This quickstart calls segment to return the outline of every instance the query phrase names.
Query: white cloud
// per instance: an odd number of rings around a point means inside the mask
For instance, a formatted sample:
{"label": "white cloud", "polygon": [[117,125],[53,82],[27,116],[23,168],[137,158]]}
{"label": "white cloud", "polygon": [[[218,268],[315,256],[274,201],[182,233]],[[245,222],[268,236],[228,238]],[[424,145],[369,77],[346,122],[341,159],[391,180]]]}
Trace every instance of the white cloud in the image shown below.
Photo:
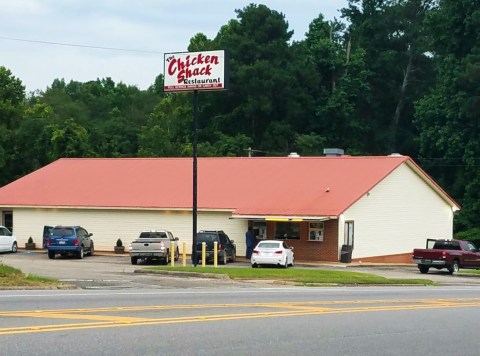
{"label": "white cloud", "polygon": [[10,0],[0,0],[0,8],[2,12],[3,16],[21,16],[38,15],[44,12],[40,1],[34,0],[18,0],[14,1]]}
{"label": "white cloud", "polygon": [[[44,90],[58,77],[67,80],[87,81],[111,76],[114,81],[138,86],[142,89],[146,89],[163,70],[163,52],[185,51],[191,37],[200,32],[211,38],[215,37],[220,28],[236,17],[235,9],[242,9],[250,4],[252,0],[205,0],[201,2],[192,0],[163,1],[159,0],[142,0],[134,2],[130,0],[0,0],[0,66],[8,67],[27,87],[27,91]],[[262,0],[268,7],[284,14],[290,28],[294,30],[294,39],[298,40],[303,38],[310,22],[321,13],[328,19],[339,16],[338,9],[345,6],[348,0]],[[1,37],[53,42],[160,52],[148,54],[52,45],[6,40]]]}

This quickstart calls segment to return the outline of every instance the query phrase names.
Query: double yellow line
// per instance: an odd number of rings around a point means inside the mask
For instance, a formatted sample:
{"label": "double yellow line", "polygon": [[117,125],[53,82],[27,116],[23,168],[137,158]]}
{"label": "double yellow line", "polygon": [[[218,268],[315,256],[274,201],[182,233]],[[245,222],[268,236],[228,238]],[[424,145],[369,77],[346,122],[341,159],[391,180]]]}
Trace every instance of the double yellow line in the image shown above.
{"label": "double yellow line", "polygon": [[[63,309],[43,310],[11,311],[0,312],[0,317],[36,319],[41,318],[60,320],[80,320],[84,322],[57,324],[20,326],[0,328],[0,335],[20,334],[102,328],[124,327],[167,324],[262,318],[283,317],[345,313],[430,309],[472,307],[480,307],[480,298],[448,298],[446,299],[413,299],[328,301],[266,303],[216,304],[173,305],[169,306],[146,306],[124,307],[94,308]],[[156,313],[178,311],[176,312],[194,311],[217,310],[217,313],[158,318],[115,315],[115,314],[147,312]],[[239,311],[234,313],[218,313],[218,309]],[[252,312],[240,312],[246,308],[259,310]]]}

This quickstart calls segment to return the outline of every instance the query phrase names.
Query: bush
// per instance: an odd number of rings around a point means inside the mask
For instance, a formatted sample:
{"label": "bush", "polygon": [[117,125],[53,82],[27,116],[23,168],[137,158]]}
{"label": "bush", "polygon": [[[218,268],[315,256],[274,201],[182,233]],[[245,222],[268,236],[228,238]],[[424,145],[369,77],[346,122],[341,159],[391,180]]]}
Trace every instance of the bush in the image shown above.
{"label": "bush", "polygon": [[123,243],[121,239],[119,239],[121,238],[117,239],[116,246],[118,247],[122,247],[123,245]]}
{"label": "bush", "polygon": [[473,228],[468,230],[456,233],[454,238],[457,239],[463,240],[467,240],[473,243],[477,248],[480,247],[480,228]]}
{"label": "bush", "polygon": [[33,240],[31,236],[30,236],[28,240],[28,243],[31,244],[33,243]]}

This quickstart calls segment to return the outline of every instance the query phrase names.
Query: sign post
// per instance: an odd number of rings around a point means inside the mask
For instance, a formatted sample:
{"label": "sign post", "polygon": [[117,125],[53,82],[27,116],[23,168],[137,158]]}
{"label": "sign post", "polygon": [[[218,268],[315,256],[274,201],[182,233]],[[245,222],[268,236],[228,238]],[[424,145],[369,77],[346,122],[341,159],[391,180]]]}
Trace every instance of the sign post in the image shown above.
{"label": "sign post", "polygon": [[228,61],[224,50],[219,50],[215,51],[164,53],[164,92],[189,92],[193,91],[193,104],[194,118],[192,138],[193,142],[193,199],[192,216],[193,220],[192,227],[192,263],[196,267],[198,262],[197,251],[197,193],[197,139],[198,117],[198,91],[211,91],[226,90],[228,85]]}
{"label": "sign post", "polygon": [[194,89],[193,96],[194,115],[193,136],[193,204],[192,213],[193,221],[192,225],[193,229],[192,240],[192,251],[191,255],[193,264],[196,268],[198,262],[197,251],[197,193],[197,139],[198,117],[198,91]]}

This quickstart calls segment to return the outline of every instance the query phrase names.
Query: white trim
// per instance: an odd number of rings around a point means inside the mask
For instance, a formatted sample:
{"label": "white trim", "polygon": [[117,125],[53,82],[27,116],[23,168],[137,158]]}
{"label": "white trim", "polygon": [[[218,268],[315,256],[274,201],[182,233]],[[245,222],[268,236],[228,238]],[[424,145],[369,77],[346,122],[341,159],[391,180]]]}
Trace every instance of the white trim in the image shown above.
{"label": "white trim", "polygon": [[334,220],[338,219],[338,216],[291,216],[269,215],[242,215],[232,214],[231,219],[243,219],[254,220],[283,219],[287,219],[291,222],[314,221],[321,221]]}
{"label": "white trim", "polygon": [[[4,208],[13,209],[13,208],[20,209],[26,208],[27,209],[67,209],[90,210],[121,210],[144,211],[159,211],[166,212],[170,211],[181,212],[191,212],[193,208],[168,208],[146,207],[120,207],[98,206],[60,206],[27,205],[0,205],[0,208]],[[198,208],[197,211],[208,212],[232,212],[234,209],[224,209],[202,208]]]}

